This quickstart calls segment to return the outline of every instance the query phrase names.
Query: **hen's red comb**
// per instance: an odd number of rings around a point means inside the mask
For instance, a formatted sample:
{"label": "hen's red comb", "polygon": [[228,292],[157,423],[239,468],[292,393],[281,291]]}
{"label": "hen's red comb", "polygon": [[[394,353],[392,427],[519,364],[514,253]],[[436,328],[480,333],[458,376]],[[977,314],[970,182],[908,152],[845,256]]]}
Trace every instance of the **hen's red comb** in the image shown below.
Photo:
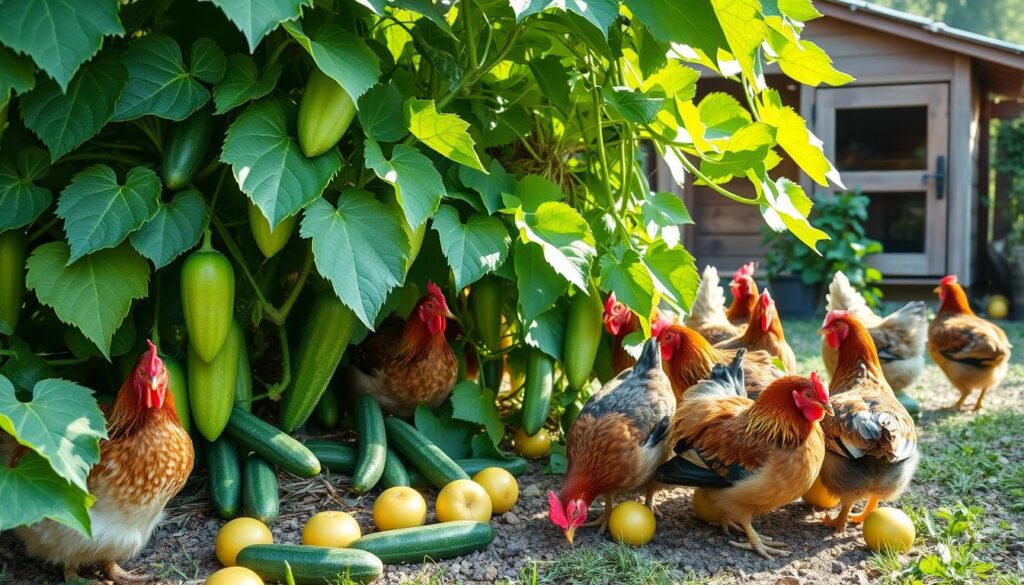
{"label": "hen's red comb", "polygon": [[429,280],[426,287],[429,294],[438,298],[439,299],[444,300],[444,296],[441,290],[437,285],[430,281]]}
{"label": "hen's red comb", "polygon": [[761,306],[766,309],[772,305],[773,302],[767,289],[761,293],[758,301]]}
{"label": "hen's red comb", "polygon": [[748,262],[735,271],[734,275],[734,279],[737,279],[742,276],[748,276],[753,277],[755,270],[755,262]]}
{"label": "hen's red comb", "polygon": [[827,327],[837,320],[843,318],[847,317],[849,315],[849,311],[845,310],[833,310],[827,314],[824,322],[822,327]]}
{"label": "hen's red comb", "polygon": [[605,302],[604,308],[604,312],[606,316],[611,314],[613,308],[617,301],[613,291],[607,298]]}
{"label": "hen's red comb", "polygon": [[548,494],[549,506],[549,515],[551,520],[555,525],[564,530],[568,529],[569,523],[558,495],[553,491],[549,490]]}
{"label": "hen's red comb", "polygon": [[156,376],[159,369],[162,364],[162,361],[159,357],[157,348],[151,340],[147,339],[147,344],[149,349],[148,374],[150,376]]}
{"label": "hen's red comb", "polygon": [[827,388],[822,381],[816,371],[812,371],[810,375],[810,379],[818,395],[818,398],[824,402],[828,402],[829,398],[829,393]]}
{"label": "hen's red comb", "polygon": [[946,285],[957,284],[958,282],[957,276],[952,274],[944,277],[940,280],[940,285]]}

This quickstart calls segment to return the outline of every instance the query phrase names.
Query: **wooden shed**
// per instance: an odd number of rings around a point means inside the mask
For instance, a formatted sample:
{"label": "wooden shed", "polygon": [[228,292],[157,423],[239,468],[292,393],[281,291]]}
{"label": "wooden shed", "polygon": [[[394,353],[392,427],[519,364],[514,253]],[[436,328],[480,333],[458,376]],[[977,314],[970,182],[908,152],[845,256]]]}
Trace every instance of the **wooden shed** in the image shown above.
{"label": "wooden shed", "polygon": [[[854,83],[838,88],[800,86],[771,68],[767,80],[806,120],[839,170],[847,189],[860,189],[871,198],[867,233],[884,244],[885,252],[872,258],[890,286],[932,283],[943,274],[957,273],[962,281],[973,282],[983,261],[986,218],[979,195],[988,193],[988,136],[994,101],[1000,98],[1016,99],[1024,96],[1024,46],[1003,42],[859,0],[818,0],[815,5],[825,16],[808,23],[803,36],[824,48],[839,69],[857,78]],[[729,272],[748,260],[764,257],[759,228],[763,223],[756,208],[729,201],[703,186],[672,186],[665,172],[658,172],[660,186],[681,193],[696,223],[685,230],[685,243],[701,264],[713,264]],[[792,177],[799,176],[806,191],[823,192],[788,160],[774,172]],[[735,91],[734,84],[711,76],[705,75],[698,91]],[[737,181],[730,187],[750,196],[752,189]]]}

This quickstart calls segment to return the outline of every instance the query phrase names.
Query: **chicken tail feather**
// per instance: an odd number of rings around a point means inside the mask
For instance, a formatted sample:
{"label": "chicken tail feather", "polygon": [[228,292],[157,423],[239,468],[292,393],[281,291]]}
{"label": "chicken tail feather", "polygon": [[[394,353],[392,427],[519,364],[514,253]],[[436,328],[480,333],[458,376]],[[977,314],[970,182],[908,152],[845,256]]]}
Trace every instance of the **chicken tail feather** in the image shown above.
{"label": "chicken tail feather", "polygon": [[652,337],[645,342],[641,354],[634,367],[634,371],[641,371],[660,370],[662,366],[662,358],[658,342],[656,337]]}

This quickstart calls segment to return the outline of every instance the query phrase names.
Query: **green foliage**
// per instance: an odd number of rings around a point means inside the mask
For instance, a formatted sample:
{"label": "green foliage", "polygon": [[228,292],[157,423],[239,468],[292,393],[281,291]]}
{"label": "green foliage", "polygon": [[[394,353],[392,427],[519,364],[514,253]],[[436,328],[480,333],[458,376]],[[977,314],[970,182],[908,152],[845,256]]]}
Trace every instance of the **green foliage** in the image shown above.
{"label": "green foliage", "polygon": [[996,134],[996,155],[994,162],[995,171],[1009,182],[1008,198],[1009,202],[1008,217],[1011,228],[1008,234],[1008,244],[1012,247],[1024,244],[1024,168],[1019,162],[1024,159],[1024,117],[1019,117],[1011,121],[1002,121],[998,126]]}
{"label": "green foliage", "polygon": [[[296,378],[292,357],[296,334],[315,294],[333,294],[360,319],[355,342],[393,313],[406,317],[430,280],[441,286],[462,330],[452,349],[496,373],[534,346],[557,361],[563,357],[570,297],[614,293],[635,312],[647,334],[651,309],[661,303],[681,312],[691,306],[698,281],[694,258],[681,245],[680,226],[693,220],[675,194],[653,191],[645,164],[651,151],[663,156],[676,182],[705,182],[725,197],[758,208],[773,231],[794,233],[809,257],[837,227],[822,213],[822,227],[808,223],[811,201],[794,182],[767,175],[784,152],[820,185],[842,185],[805,121],[765,84],[763,70],[774,63],[796,81],[816,85],[849,82],[817,47],[800,38],[805,21],[819,16],[808,1],[696,0],[495,1],[458,3],[412,0],[212,0],[199,6],[169,1],[156,10],[109,0],[27,0],[0,4],[0,109],[8,113],[0,131],[0,230],[21,230],[30,250],[26,273],[14,262],[11,278],[25,278],[29,293],[4,304],[23,308],[15,325],[0,322],[0,369],[22,390],[58,376],[85,387],[111,388],[120,376],[105,360],[132,361],[148,337],[169,357],[183,361],[195,339],[185,340],[180,277],[183,259],[201,240],[228,260],[238,282],[232,302],[262,388],[254,395],[280,399]],[[464,380],[436,411],[417,410],[416,427],[454,456],[495,456],[517,398],[489,379],[487,386]],[[86,531],[82,518],[89,494],[56,486],[43,474],[76,461],[65,451],[1,474],[18,478],[8,489],[48,491],[55,499],[13,520],[20,524],[47,515]],[[327,152],[307,158],[297,137],[310,138],[296,111],[318,105],[305,88],[316,70],[343,88],[358,112],[318,111],[311,119],[339,122],[340,139],[320,140]],[[484,277],[500,284],[497,348],[481,343],[463,290]],[[212,119],[210,144],[193,144],[186,169],[169,173],[180,122],[200,110]],[[717,92],[695,100],[701,73],[710,69],[737,83],[743,100]],[[264,257],[249,228],[252,205],[281,239],[272,258]],[[557,374],[552,402],[556,410],[578,400]],[[750,182],[743,197],[722,186],[732,177]],[[200,34],[179,25],[203,16]],[[75,469],[84,474],[96,459],[83,458]]]}
{"label": "green foliage", "polygon": [[866,256],[883,252],[880,243],[867,237],[862,222],[867,219],[868,198],[858,192],[843,192],[818,199],[811,215],[814,224],[831,236],[820,245],[820,255],[815,255],[805,246],[785,234],[776,234],[764,229],[763,243],[770,247],[766,259],[766,268],[770,277],[785,274],[798,274],[803,282],[809,285],[829,282],[836,272],[842,271],[870,305],[876,306],[883,295],[876,285],[883,278],[880,272],[867,264]]}

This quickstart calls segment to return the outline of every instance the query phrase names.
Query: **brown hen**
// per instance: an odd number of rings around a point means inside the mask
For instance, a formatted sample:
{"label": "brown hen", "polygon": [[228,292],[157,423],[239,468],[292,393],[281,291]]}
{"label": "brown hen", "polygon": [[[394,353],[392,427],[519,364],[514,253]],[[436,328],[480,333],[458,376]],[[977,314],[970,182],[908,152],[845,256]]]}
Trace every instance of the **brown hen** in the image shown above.
{"label": "brown hen", "polygon": [[760,296],[752,314],[748,325],[744,333],[715,345],[722,349],[734,349],[745,348],[749,350],[762,350],[779,359],[788,373],[796,372],[796,360],[794,352],[786,340],[781,321],[774,301],[766,289]]}
{"label": "brown hen", "polygon": [[[680,325],[670,325],[663,329],[658,338],[661,345],[665,371],[672,383],[672,387],[678,401],[686,390],[708,376],[716,363],[730,363],[734,358],[738,350],[714,348],[702,335],[687,327]],[[775,366],[772,355],[763,350],[747,351],[743,364],[745,385],[748,395],[753,399],[773,381],[783,376],[783,372]]]}
{"label": "brown hen", "polygon": [[758,288],[753,278],[754,270],[754,263],[748,263],[735,272],[730,286],[732,301],[727,310],[725,306],[725,298],[721,287],[717,269],[711,265],[705,267],[690,314],[687,318],[686,325],[700,333],[713,343],[718,343],[742,334],[746,328],[758,298]]}

